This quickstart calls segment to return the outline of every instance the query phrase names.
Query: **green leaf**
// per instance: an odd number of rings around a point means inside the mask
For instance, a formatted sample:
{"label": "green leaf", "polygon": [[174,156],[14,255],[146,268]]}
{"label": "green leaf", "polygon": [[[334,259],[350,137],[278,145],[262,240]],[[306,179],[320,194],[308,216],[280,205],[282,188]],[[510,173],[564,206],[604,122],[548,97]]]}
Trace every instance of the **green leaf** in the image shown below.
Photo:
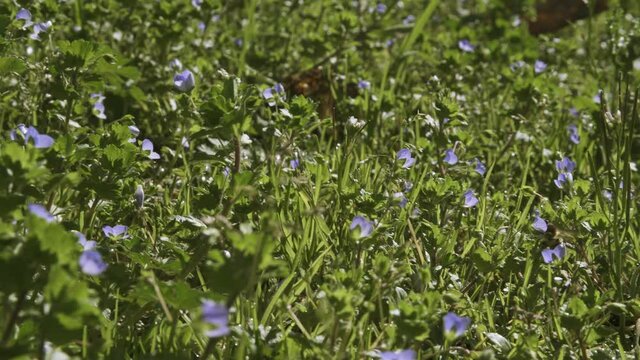
{"label": "green leaf", "polygon": [[8,57],[0,57],[0,74],[7,74],[12,72],[19,73],[19,74],[25,71],[27,68],[24,62],[18,58]]}

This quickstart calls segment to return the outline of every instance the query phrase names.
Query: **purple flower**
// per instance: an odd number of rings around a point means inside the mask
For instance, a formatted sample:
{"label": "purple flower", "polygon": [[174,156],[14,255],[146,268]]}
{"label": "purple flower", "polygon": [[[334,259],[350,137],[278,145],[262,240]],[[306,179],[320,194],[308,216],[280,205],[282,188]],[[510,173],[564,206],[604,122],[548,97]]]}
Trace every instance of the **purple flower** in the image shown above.
{"label": "purple flower", "polygon": [[238,47],[242,47],[243,45],[243,39],[241,38],[237,38],[234,40],[234,44]]}
{"label": "purple flower", "polygon": [[569,110],[569,114],[574,117],[579,117],[580,113],[575,107],[571,107]]}
{"label": "purple flower", "polygon": [[195,87],[195,80],[193,75],[191,71],[187,69],[180,73],[175,75],[173,81],[174,79],[174,84],[177,89],[182,92],[187,92],[191,90]]}
{"label": "purple flower", "polygon": [[202,32],[204,32],[206,29],[206,24],[203,22],[199,22],[197,28],[198,26],[198,29]]}
{"label": "purple flower", "polygon": [[579,132],[577,126],[574,124],[570,124],[567,128],[567,130],[569,134],[569,138],[571,142],[575,144],[579,144],[580,140]]}
{"label": "purple flower", "polygon": [[33,215],[45,220],[48,223],[52,223],[55,219],[55,217],[51,214],[47,210],[44,206],[37,204],[29,204],[28,207],[29,212]]}
{"label": "purple flower", "polygon": [[476,164],[475,171],[482,176],[486,173],[486,168],[485,164],[480,161],[481,160],[476,159]]}
{"label": "purple flower", "polygon": [[276,104],[275,100],[275,96],[277,95],[283,98],[285,98],[285,91],[284,87],[281,83],[277,83],[272,87],[266,88],[262,93],[263,98],[268,102],[269,106],[273,106]]}
{"label": "purple flower", "polygon": [[359,80],[357,85],[359,89],[366,90],[370,89],[371,85],[371,84],[369,81],[365,80]]}
{"label": "purple flower", "polygon": [[521,68],[525,66],[526,64],[524,61],[520,60],[518,60],[510,65],[510,69],[514,72]]}
{"label": "purple flower", "polygon": [[565,156],[561,160],[557,161],[556,162],[556,169],[560,172],[565,172],[572,173],[575,169],[576,163],[574,162],[569,158]]}
{"label": "purple flower", "polygon": [[149,159],[154,160],[160,159],[160,155],[157,153],[152,150],[154,150],[154,146],[152,142],[148,139],[144,139],[142,143],[142,150],[145,151],[149,151]]}
{"label": "purple flower", "polygon": [[34,40],[40,40],[39,34],[45,32],[52,26],[52,22],[51,21],[47,21],[47,22],[35,24],[32,29],[32,34],[30,34],[30,38]]}
{"label": "purple flower", "polygon": [[536,60],[534,64],[534,72],[537,74],[539,74],[545,71],[547,67],[547,64],[544,62],[540,60]]}
{"label": "purple flower", "polygon": [[133,143],[135,143],[137,138],[140,133],[140,129],[133,125],[130,126],[128,126],[128,128],[133,137],[128,140],[128,142]]}
{"label": "purple flower", "polygon": [[445,153],[444,162],[448,163],[450,165],[454,165],[458,162],[458,158],[455,153],[453,149],[449,149],[445,151]]}
{"label": "purple flower", "polygon": [[547,223],[545,220],[538,215],[536,215],[534,221],[532,225],[533,228],[538,231],[543,233],[547,231],[548,228]]}
{"label": "purple flower", "polygon": [[83,233],[77,231],[73,231],[74,235],[78,238],[78,242],[83,248],[83,250],[90,250],[96,247],[96,242],[94,241],[88,241]]}
{"label": "purple flower", "polygon": [[409,168],[415,164],[417,158],[413,158],[409,149],[403,148],[397,154],[397,159],[400,160],[405,160],[404,164],[401,166],[406,169]]}
{"label": "purple flower", "polygon": [[206,334],[207,337],[214,338],[228,335],[230,331],[228,324],[229,310],[223,305],[210,300],[204,300],[201,306],[202,316],[203,321],[208,324],[215,325],[215,328],[207,331]]}
{"label": "purple flower", "polygon": [[366,219],[365,217],[361,216],[355,216],[352,221],[351,225],[350,226],[350,230],[355,230],[356,226],[360,228],[359,238],[363,238],[369,236],[373,231],[373,223]]}
{"label": "purple flower", "polygon": [[137,187],[134,193],[134,197],[135,203],[137,208],[142,208],[142,207],[144,203],[144,193],[142,185],[137,185]]}
{"label": "purple flower", "polygon": [[452,312],[448,312],[443,318],[444,331],[447,333],[455,332],[455,336],[460,336],[465,333],[471,323],[471,319],[467,317],[461,317]]}
{"label": "purple flower", "polygon": [[612,201],[612,192],[608,190],[604,189],[606,190],[602,190],[602,194],[605,199],[609,201]]}
{"label": "purple flower", "polygon": [[400,192],[396,192],[392,194],[393,198],[393,199],[397,201],[399,206],[402,208],[403,208],[407,205],[408,201],[408,200],[404,194],[405,193]]}
{"label": "purple flower", "polygon": [[190,148],[190,146],[188,138],[185,136],[183,136],[181,140],[181,146],[182,144],[183,148],[188,149]]}
{"label": "purple flower", "polygon": [[292,170],[296,170],[299,166],[299,164],[300,164],[298,159],[293,159],[291,160],[290,161],[290,167]]}
{"label": "purple flower", "polygon": [[561,259],[565,256],[566,250],[565,246],[562,244],[558,244],[555,248],[551,249],[552,248],[547,248],[541,251],[542,257],[543,257],[543,261],[548,264],[552,262],[554,260],[553,256],[560,260]]}
{"label": "purple flower", "polygon": [[28,142],[29,139],[33,139],[35,149],[36,148],[48,148],[52,146],[54,142],[53,138],[47,135],[39,134],[38,130],[32,126],[26,129],[25,142]]}
{"label": "purple flower", "polygon": [[458,48],[464,52],[474,52],[475,48],[475,46],[471,44],[469,40],[467,39],[463,39],[458,42]]}
{"label": "purple flower", "polygon": [[386,13],[387,7],[386,5],[382,3],[378,3],[376,7],[376,9],[377,13],[382,14]]}
{"label": "purple flower", "polygon": [[599,104],[601,104],[602,98],[601,93],[599,92],[595,95],[594,95],[593,99],[594,103]]}
{"label": "purple flower", "polygon": [[105,98],[101,93],[94,93],[90,95],[90,97],[93,101],[93,111],[92,111],[94,115],[95,116],[100,119],[106,119],[105,111],[105,107],[103,103],[103,102]]}
{"label": "purple flower", "polygon": [[416,356],[416,352],[415,351],[411,349],[406,349],[408,350],[392,351],[388,351],[380,352],[378,357],[382,360],[414,360]]}
{"label": "purple flower", "polygon": [[403,21],[403,25],[408,25],[412,24],[415,20],[415,16],[413,15],[408,15]]}
{"label": "purple flower", "polygon": [[225,177],[229,177],[231,171],[229,167],[224,167],[222,171],[222,172]]}
{"label": "purple flower", "polygon": [[94,276],[100,274],[106,270],[108,266],[103,260],[99,252],[92,250],[85,250],[81,255],[79,259],[79,264],[82,270],[85,274]]}
{"label": "purple flower", "polygon": [[201,5],[202,5],[204,0],[192,0],[191,2],[192,4],[195,8],[200,9]]}
{"label": "purple flower", "polygon": [[31,25],[32,23],[32,16],[29,10],[25,9],[26,8],[21,8],[16,15],[16,20],[24,20],[25,22],[23,25],[23,29]]}
{"label": "purple flower", "polygon": [[128,228],[127,226],[121,225],[117,225],[113,226],[104,226],[102,230],[106,237],[114,237],[123,236],[121,237],[126,238],[130,235],[127,234]]}
{"label": "purple flower", "polygon": [[475,207],[477,205],[478,201],[478,200],[471,188],[464,193],[464,198],[465,198],[463,206],[467,208]]}
{"label": "purple flower", "polygon": [[563,189],[566,185],[571,183],[573,180],[572,174],[570,173],[561,173],[557,175],[559,176],[554,180],[554,183],[558,188]]}

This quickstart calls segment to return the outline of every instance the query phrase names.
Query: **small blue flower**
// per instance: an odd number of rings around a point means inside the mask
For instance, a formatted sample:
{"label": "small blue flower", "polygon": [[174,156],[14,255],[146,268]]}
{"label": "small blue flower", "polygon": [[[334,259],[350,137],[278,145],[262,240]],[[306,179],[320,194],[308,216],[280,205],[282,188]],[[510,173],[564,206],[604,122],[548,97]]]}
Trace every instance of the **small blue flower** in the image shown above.
{"label": "small blue flower", "polygon": [[176,58],[169,63],[169,67],[173,69],[180,70],[181,70],[183,66],[180,60]]}
{"label": "small blue flower", "polygon": [[222,171],[222,172],[225,177],[229,177],[231,171],[229,167],[224,167]]}
{"label": "small blue flower", "polygon": [[407,205],[408,201],[408,200],[404,194],[405,193],[400,192],[396,192],[392,194],[394,200],[398,202],[398,205],[402,208],[403,208]]}
{"label": "small blue flower", "polygon": [[476,164],[475,171],[482,176],[486,173],[486,168],[485,164],[480,161],[481,160],[476,159]]}
{"label": "small blue flower", "polygon": [[567,128],[567,130],[569,134],[569,138],[571,142],[575,144],[579,144],[580,140],[580,138],[578,128],[575,124],[570,124]]}
{"label": "small blue flower", "polygon": [[52,25],[52,21],[48,21],[46,22],[34,24],[32,30],[32,34],[30,34],[30,38],[34,40],[40,40],[39,34],[41,33],[45,33]]}
{"label": "small blue flower", "polygon": [[602,100],[601,92],[599,92],[595,95],[594,95],[593,99],[594,103],[599,104],[601,104]]}
{"label": "small blue flower", "polygon": [[386,5],[382,3],[378,3],[376,7],[376,10],[378,14],[383,14],[387,11],[387,7]]}
{"label": "small blue flower", "polygon": [[464,198],[465,198],[463,206],[467,208],[475,207],[479,201],[471,188],[464,193]]}
{"label": "small blue flower", "polygon": [[130,237],[127,233],[128,229],[128,227],[123,225],[117,225],[113,226],[104,226],[102,230],[106,237],[116,237],[121,236],[124,238]]}
{"label": "small blue flower", "polygon": [[135,203],[137,208],[142,208],[144,203],[144,196],[145,198],[144,191],[142,185],[137,185],[137,187],[134,193],[134,197]]}
{"label": "small blue flower", "polygon": [[358,88],[363,90],[367,90],[371,88],[371,84],[369,81],[365,80],[359,80],[358,83]]}
{"label": "small blue flower", "polygon": [[23,24],[23,29],[27,27],[32,25],[32,16],[29,10],[25,9],[26,8],[21,8],[16,15],[16,20],[22,20],[26,23]]}
{"label": "small blue flower", "polygon": [[152,142],[148,139],[144,139],[142,143],[142,150],[145,151],[149,151],[149,159],[153,160],[157,160],[160,159],[160,155],[157,153],[152,150],[154,150],[154,146]]}
{"label": "small blue flower", "polygon": [[555,162],[556,166],[556,169],[560,172],[565,172],[572,173],[575,169],[576,163],[574,162],[569,158],[565,156],[560,160]]}
{"label": "small blue flower", "polygon": [[406,169],[409,168],[415,164],[416,160],[416,158],[412,157],[411,153],[409,149],[403,148],[397,154],[397,159],[400,160],[405,160],[404,164],[401,166]]}
{"label": "small blue flower", "polygon": [[545,71],[547,67],[547,64],[544,62],[540,60],[536,60],[534,64],[534,72],[537,74],[539,74]]}
{"label": "small blue flower", "polygon": [[538,215],[536,215],[534,221],[532,225],[533,228],[538,231],[543,233],[547,231],[548,227],[547,222],[542,218]]}
{"label": "small blue flower", "polygon": [[408,349],[407,350],[393,351],[388,351],[380,352],[378,357],[382,360],[414,360],[416,356],[416,352],[414,350]]}
{"label": "small blue flower", "polygon": [[554,256],[559,260],[560,260],[565,256],[566,250],[565,246],[562,244],[558,244],[555,248],[551,249],[552,248],[547,248],[541,251],[542,257],[543,257],[543,261],[548,264],[552,262]]}
{"label": "small blue flower", "polygon": [[206,24],[203,22],[199,22],[197,28],[198,26],[198,29],[202,32],[204,32],[206,29]]}
{"label": "small blue flower", "polygon": [[413,15],[408,15],[403,21],[403,25],[408,25],[412,24],[415,20],[415,16]]}
{"label": "small blue flower", "polygon": [[510,65],[510,69],[514,72],[520,69],[526,65],[525,61],[519,60]]}
{"label": "small blue flower", "polygon": [[562,189],[573,181],[573,178],[571,173],[560,173],[556,179],[554,180],[554,184],[560,189]]}
{"label": "small blue flower", "polygon": [[292,170],[296,170],[299,167],[300,163],[298,159],[294,159],[290,160],[290,167]]}
{"label": "small blue flower", "polygon": [[51,147],[54,143],[54,139],[50,136],[39,133],[35,127],[31,126],[27,128],[23,124],[18,125],[18,130],[23,134],[26,144],[31,138],[33,141],[34,147],[40,149],[47,148]]}
{"label": "small blue flower", "polygon": [[234,40],[234,44],[238,47],[242,47],[243,45],[243,39],[241,38],[237,38]]}
{"label": "small blue flower", "polygon": [[405,192],[409,192],[411,191],[413,187],[413,183],[412,182],[407,180],[408,181],[404,181],[403,185],[404,189]]}
{"label": "small blue flower", "polygon": [[445,162],[450,165],[454,165],[458,162],[458,158],[455,153],[454,150],[455,149],[449,149],[445,151],[444,163]]}
{"label": "small blue flower", "polygon": [[93,102],[93,111],[92,111],[94,115],[95,116],[100,119],[106,119],[105,111],[105,107],[103,103],[103,102],[105,98],[101,93],[94,93],[90,95],[90,97]]}
{"label": "small blue flower", "polygon": [[31,212],[30,213],[44,220],[49,223],[53,222],[56,218],[51,214],[47,210],[44,206],[37,204],[29,204],[27,209]]}
{"label": "small blue flower", "polygon": [[606,190],[602,190],[602,194],[604,198],[608,201],[612,201],[612,193],[611,191],[604,189]]}
{"label": "small blue flower", "polygon": [[187,92],[191,90],[195,87],[195,79],[192,72],[188,69],[174,76],[174,84],[177,89],[182,92]]}
{"label": "small blue flower", "polygon": [[352,221],[351,225],[350,226],[350,230],[355,230],[356,226],[360,228],[359,238],[363,238],[368,236],[372,233],[374,228],[373,223],[366,219],[365,217],[361,216],[355,216]]}
{"label": "small blue flower", "polygon": [[467,39],[463,39],[458,42],[458,48],[464,52],[474,52],[475,48],[475,46],[471,44],[469,40]]}
{"label": "small blue flower", "polygon": [[214,338],[228,335],[230,331],[228,324],[229,311],[226,306],[222,305],[210,300],[204,300],[201,306],[202,316],[203,321],[208,324],[215,325],[214,329],[209,330],[205,333],[207,337]]}
{"label": "small blue flower", "polygon": [[443,318],[443,322],[444,328],[445,333],[455,332],[456,337],[463,335],[471,324],[471,319],[467,317],[461,317],[456,314],[452,312],[448,312]]}
{"label": "small blue flower", "polygon": [[181,145],[182,145],[184,149],[189,149],[190,147],[189,141],[187,137],[185,136],[183,136],[181,140]]}
{"label": "small blue flower", "polygon": [[276,103],[275,99],[276,95],[282,98],[286,96],[284,87],[281,83],[277,83],[272,87],[266,88],[262,93],[263,98],[267,101],[269,106],[274,106]]}
{"label": "small blue flower", "polygon": [[99,275],[105,271],[108,266],[103,260],[99,252],[92,250],[85,250],[81,255],[79,259],[79,264],[83,273],[93,276]]}
{"label": "small blue flower", "polygon": [[87,240],[85,235],[82,233],[78,231],[73,231],[74,235],[78,238],[78,242],[83,248],[83,250],[90,250],[95,248],[96,246],[96,242],[94,241],[89,241]]}
{"label": "small blue flower", "polygon": [[200,9],[202,4],[203,4],[204,0],[192,0],[191,2],[193,7],[198,8],[196,9]]}
{"label": "small blue flower", "polygon": [[128,142],[133,143],[135,143],[137,138],[140,133],[140,130],[134,125],[130,125],[132,126],[128,126],[128,128],[133,137],[128,140]]}

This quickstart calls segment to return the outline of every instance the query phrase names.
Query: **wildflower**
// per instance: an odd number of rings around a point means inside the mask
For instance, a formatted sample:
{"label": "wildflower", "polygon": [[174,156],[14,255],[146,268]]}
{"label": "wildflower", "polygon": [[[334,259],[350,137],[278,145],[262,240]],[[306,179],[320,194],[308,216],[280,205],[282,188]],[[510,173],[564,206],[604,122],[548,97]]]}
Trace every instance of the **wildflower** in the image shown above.
{"label": "wildflower", "polygon": [[24,8],[21,8],[16,15],[16,20],[24,20],[23,29],[33,24],[31,20],[32,18],[30,11]]}
{"label": "wildflower", "polygon": [[605,199],[609,201],[613,200],[612,199],[612,192],[608,190],[604,189],[606,190],[602,190],[602,194]]}
{"label": "wildflower", "polygon": [[480,161],[481,160],[476,159],[476,164],[475,171],[482,176],[486,173],[486,168],[485,164]]}
{"label": "wildflower", "polygon": [[464,334],[468,328],[471,323],[471,319],[467,317],[461,317],[452,312],[448,312],[443,318],[443,322],[444,328],[445,333],[455,332],[455,337],[460,336]]}
{"label": "wildflower", "polygon": [[85,250],[81,255],[79,259],[79,264],[82,270],[85,274],[94,276],[100,274],[105,271],[108,266],[103,260],[99,252],[95,250]]}
{"label": "wildflower", "polygon": [[243,40],[242,38],[238,38],[234,40],[234,44],[238,47],[242,47],[243,45]]}
{"label": "wildflower", "polygon": [[563,258],[565,256],[566,250],[564,244],[558,244],[555,248],[551,249],[552,248],[547,248],[541,251],[542,257],[543,257],[543,261],[548,264],[552,262],[554,260],[553,257],[554,256],[559,260]]}
{"label": "wildflower", "polygon": [[415,20],[415,16],[413,15],[408,15],[403,21],[403,25],[408,25],[412,24]]}
{"label": "wildflower", "polygon": [[554,180],[554,183],[558,188],[563,189],[566,185],[571,183],[573,180],[572,174],[570,173],[561,173],[557,175],[559,176]]}
{"label": "wildflower", "polygon": [[201,5],[202,5],[204,0],[193,0],[191,1],[192,5],[193,6],[198,9],[200,9]]}
{"label": "wildflower", "polygon": [[105,111],[105,107],[103,103],[103,102],[105,98],[101,93],[94,93],[90,95],[90,97],[94,102],[93,107],[93,115],[100,119],[106,119]]}
{"label": "wildflower", "polygon": [[357,85],[359,89],[366,90],[370,89],[371,85],[371,84],[369,81],[365,80],[359,80]]}
{"label": "wildflower", "polygon": [[538,231],[543,233],[547,231],[548,228],[547,223],[545,220],[538,215],[536,215],[534,221],[532,225],[533,228]]}
{"label": "wildflower", "polygon": [[198,26],[198,29],[202,32],[204,32],[206,29],[206,24],[203,22],[199,22],[197,28]]}
{"label": "wildflower", "polygon": [[580,113],[575,107],[571,107],[569,110],[569,114],[574,117],[579,117]]}
{"label": "wildflower", "polygon": [[174,84],[177,89],[182,92],[187,92],[191,90],[195,87],[195,80],[192,72],[188,69],[180,73],[175,75],[173,81],[174,79]]}
{"label": "wildflower", "polygon": [[296,170],[299,166],[299,164],[300,164],[298,159],[293,159],[291,160],[290,161],[290,167],[292,170]]}
{"label": "wildflower", "polygon": [[215,328],[207,331],[205,336],[212,338],[224,336],[230,334],[230,329],[228,325],[229,310],[223,305],[210,300],[204,300],[201,306],[202,318],[204,322],[215,326]]}
{"label": "wildflower", "polygon": [[[31,139],[33,139],[33,143],[35,148],[48,148],[52,146],[55,141],[52,137],[44,134],[40,134],[35,127],[31,126],[27,127],[23,124],[19,124],[16,130],[20,132],[24,138],[25,144]],[[16,140],[16,132],[15,130],[11,132],[10,137],[12,140]]]}
{"label": "wildflower", "polygon": [[468,189],[464,194],[464,198],[465,198],[463,206],[467,208],[474,207],[478,204],[478,200],[473,191],[474,190]]}
{"label": "wildflower", "polygon": [[417,158],[413,158],[409,149],[403,148],[397,154],[397,159],[400,160],[405,160],[404,164],[401,166],[406,169],[409,168],[415,164]]}
{"label": "wildflower", "polygon": [[414,360],[416,356],[416,352],[415,351],[411,349],[406,349],[408,350],[394,351],[390,351],[380,352],[378,357],[382,360]]}
{"label": "wildflower", "polygon": [[411,191],[413,187],[413,183],[410,181],[404,181],[403,185],[405,193]]}
{"label": "wildflower", "polygon": [[132,126],[128,126],[128,128],[133,137],[128,140],[131,143],[135,143],[137,138],[140,133],[140,130],[134,125],[130,125]]}
{"label": "wildflower", "polygon": [[126,238],[128,237],[127,230],[128,232],[128,227],[124,225],[117,225],[113,226],[104,226],[102,230],[106,237],[114,237],[123,236],[121,237]]}
{"label": "wildflower", "polygon": [[378,14],[384,14],[386,12],[387,8],[387,6],[386,5],[382,3],[378,3],[376,7],[376,10]]}
{"label": "wildflower", "polygon": [[230,173],[230,168],[228,167],[224,167],[222,171],[222,172],[225,177],[229,177]]}
{"label": "wildflower", "polygon": [[455,153],[454,150],[455,149],[449,149],[445,151],[445,153],[444,162],[448,163],[450,165],[454,165],[458,162],[458,158]]}
{"label": "wildflower", "polygon": [[571,159],[567,157],[563,157],[560,161],[556,161],[556,169],[560,172],[566,172],[571,173],[575,170],[576,163],[571,160]]}
{"label": "wildflower", "polygon": [[48,21],[46,22],[34,24],[32,30],[32,34],[30,34],[30,38],[34,40],[40,40],[39,34],[42,33],[46,32],[52,25],[52,21]]}
{"label": "wildflower", "polygon": [[359,215],[354,217],[350,226],[350,230],[355,230],[356,226],[360,228],[359,238],[363,238],[368,236],[372,233],[373,229],[373,223],[368,220],[364,217]]}
{"label": "wildflower", "polygon": [[268,102],[269,106],[273,106],[276,104],[275,99],[276,95],[280,96],[284,98],[285,92],[284,87],[281,83],[276,83],[274,86],[263,90],[262,95],[264,99]]}
{"label": "wildflower", "polygon": [[575,144],[579,144],[580,140],[579,132],[577,126],[574,124],[570,124],[567,128],[567,130],[569,134],[569,138],[571,142]]}
{"label": "wildflower", "polygon": [[403,208],[407,205],[408,201],[408,200],[404,194],[405,193],[400,192],[396,192],[392,194],[393,198],[393,199],[397,201],[399,206],[402,208]]}
{"label": "wildflower", "polygon": [[93,241],[89,241],[87,240],[85,235],[82,233],[78,231],[73,231],[74,235],[78,238],[78,243],[82,246],[85,251],[88,250],[95,248],[97,242]]}
{"label": "wildflower", "polygon": [[182,144],[183,148],[188,149],[190,148],[190,146],[188,138],[185,136],[183,136],[181,140],[181,146]]}
{"label": "wildflower", "polygon": [[536,60],[534,64],[534,72],[537,74],[539,74],[545,71],[547,67],[547,64],[544,62],[540,60]]}
{"label": "wildflower", "polygon": [[45,207],[41,205],[37,204],[29,204],[28,207],[29,212],[34,215],[44,220],[48,223],[54,222],[55,218],[55,217],[47,211]]}
{"label": "wildflower", "polygon": [[599,92],[595,95],[594,95],[593,99],[594,103],[599,104],[601,104],[602,98],[601,93]]}
{"label": "wildflower", "polygon": [[157,153],[152,150],[154,150],[154,146],[152,142],[148,139],[144,139],[142,143],[142,150],[145,151],[149,151],[149,159],[154,160],[160,159],[160,155]]}
{"label": "wildflower", "polygon": [[181,70],[183,66],[180,60],[176,58],[169,63],[169,67],[173,69]]}
{"label": "wildflower", "polygon": [[475,48],[475,46],[471,44],[469,40],[467,39],[463,39],[458,42],[458,48],[464,52],[474,52]]}
{"label": "wildflower", "polygon": [[514,72],[521,68],[525,66],[526,64],[524,61],[520,60],[518,60],[510,65],[510,69]]}
{"label": "wildflower", "polygon": [[137,208],[142,208],[144,201],[144,192],[142,186],[143,185],[137,185],[136,191],[134,193],[134,197],[135,203]]}

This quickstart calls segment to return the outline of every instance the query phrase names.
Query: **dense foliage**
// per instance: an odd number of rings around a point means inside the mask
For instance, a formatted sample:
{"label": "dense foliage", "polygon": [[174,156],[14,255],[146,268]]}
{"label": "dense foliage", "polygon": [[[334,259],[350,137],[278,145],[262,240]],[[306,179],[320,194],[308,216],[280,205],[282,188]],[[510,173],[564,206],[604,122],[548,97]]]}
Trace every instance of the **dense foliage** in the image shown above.
{"label": "dense foliage", "polygon": [[0,359],[56,358],[117,359],[267,358],[282,359],[421,359],[468,358],[485,359],[640,358],[640,228],[637,161],[640,157],[638,93],[640,74],[640,6],[633,1],[611,1],[609,11],[569,26],[558,33],[534,37],[527,32],[526,19],[534,15],[533,1],[487,1],[209,0],[50,0],[16,1],[0,0]]}

